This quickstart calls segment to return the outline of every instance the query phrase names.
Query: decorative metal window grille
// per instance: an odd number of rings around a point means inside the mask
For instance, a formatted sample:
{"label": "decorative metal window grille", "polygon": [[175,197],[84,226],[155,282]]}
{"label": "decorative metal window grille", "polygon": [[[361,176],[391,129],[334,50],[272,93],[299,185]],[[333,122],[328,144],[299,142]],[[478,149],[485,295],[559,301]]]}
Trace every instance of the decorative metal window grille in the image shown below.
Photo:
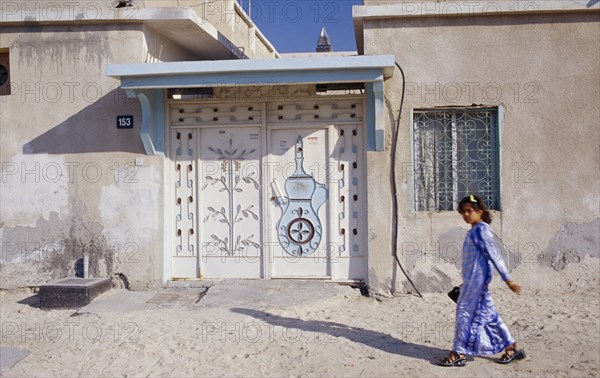
{"label": "decorative metal window grille", "polygon": [[499,151],[497,117],[497,108],[461,108],[463,109],[419,110],[414,112],[414,178],[415,210],[420,211],[437,211],[456,210],[458,201],[468,194],[480,194],[490,209],[499,210]]}

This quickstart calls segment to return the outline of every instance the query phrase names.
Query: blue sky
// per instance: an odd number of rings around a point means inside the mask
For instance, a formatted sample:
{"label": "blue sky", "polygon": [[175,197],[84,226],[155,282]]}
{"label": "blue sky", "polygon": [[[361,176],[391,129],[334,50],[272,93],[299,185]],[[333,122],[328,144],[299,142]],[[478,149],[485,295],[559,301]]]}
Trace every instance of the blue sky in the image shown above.
{"label": "blue sky", "polygon": [[362,5],[362,0],[244,0],[239,0],[247,13],[249,1],[251,5],[250,13],[254,22],[280,53],[297,52],[314,52],[322,26],[325,26],[333,44],[334,51],[355,51],[356,47],[354,29],[352,19],[352,5]]}

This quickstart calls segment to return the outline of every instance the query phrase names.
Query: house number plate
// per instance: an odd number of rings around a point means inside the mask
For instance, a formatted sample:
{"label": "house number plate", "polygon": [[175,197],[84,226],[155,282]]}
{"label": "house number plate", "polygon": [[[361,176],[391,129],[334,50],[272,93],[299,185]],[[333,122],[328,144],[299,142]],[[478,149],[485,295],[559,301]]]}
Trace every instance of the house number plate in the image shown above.
{"label": "house number plate", "polygon": [[118,115],[116,121],[116,125],[118,129],[132,129],[133,127],[133,115]]}

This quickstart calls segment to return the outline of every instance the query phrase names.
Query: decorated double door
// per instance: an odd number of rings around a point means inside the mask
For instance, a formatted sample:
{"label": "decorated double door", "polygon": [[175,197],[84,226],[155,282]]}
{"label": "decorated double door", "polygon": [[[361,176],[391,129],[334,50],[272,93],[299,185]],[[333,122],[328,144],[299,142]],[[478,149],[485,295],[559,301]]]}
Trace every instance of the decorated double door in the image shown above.
{"label": "decorated double door", "polygon": [[[172,278],[309,278],[339,280],[361,280],[366,276],[366,218],[365,214],[363,137],[360,123],[282,123],[270,125],[252,111],[261,106],[229,107],[227,111],[236,113],[235,119],[253,120],[242,124],[230,124],[233,118],[227,117],[228,124],[197,122],[204,109],[187,106],[173,109],[170,133],[171,186],[174,205],[168,213],[171,223],[170,269]],[[185,121],[195,109],[194,123]],[[238,115],[241,109],[251,114]]]}

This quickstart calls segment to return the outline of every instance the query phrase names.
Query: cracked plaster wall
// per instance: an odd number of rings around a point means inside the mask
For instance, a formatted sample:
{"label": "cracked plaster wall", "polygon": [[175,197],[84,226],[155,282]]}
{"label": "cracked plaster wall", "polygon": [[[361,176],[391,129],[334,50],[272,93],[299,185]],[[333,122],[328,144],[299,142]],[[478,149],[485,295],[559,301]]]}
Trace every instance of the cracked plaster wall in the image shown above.
{"label": "cracked plaster wall", "polygon": [[[147,55],[147,40],[141,25],[122,26],[92,24],[84,26],[37,26],[3,27],[0,36],[0,47],[10,49],[12,95],[0,97],[0,163],[2,168],[0,182],[0,289],[33,286],[74,274],[74,262],[85,254],[90,257],[90,275],[102,277],[123,274],[133,288],[157,285],[161,278],[162,261],[162,213],[162,158],[145,155],[139,132],[141,115],[138,101],[127,99],[124,92],[118,89],[119,82],[104,75],[105,65],[111,63],[142,63]],[[116,130],[115,119],[118,114],[133,114],[135,126],[133,130]],[[135,157],[143,158],[142,166],[134,166]]]}
{"label": "cracked plaster wall", "polygon": [[[492,227],[499,237],[514,278],[527,288],[551,288],[592,287],[598,284],[599,217],[600,179],[600,129],[596,115],[600,113],[600,104],[597,99],[600,86],[600,31],[597,13],[571,14],[447,18],[443,17],[368,20],[364,21],[364,46],[366,55],[393,54],[406,75],[406,94],[401,122],[397,161],[399,192],[398,256],[421,291],[447,291],[460,281],[459,262],[454,257],[456,245],[461,245],[468,227],[456,212],[415,212],[412,208],[411,111],[417,109],[478,104],[504,107],[501,129],[501,212],[495,212]],[[402,87],[401,76],[397,69],[394,77],[386,82],[387,138],[386,152],[368,152],[370,277],[373,292],[384,294],[413,290],[395,264],[391,250],[391,195],[389,174],[392,130],[396,125]],[[499,88],[499,92],[485,92],[484,88]],[[497,277],[493,285],[501,285]]]}

